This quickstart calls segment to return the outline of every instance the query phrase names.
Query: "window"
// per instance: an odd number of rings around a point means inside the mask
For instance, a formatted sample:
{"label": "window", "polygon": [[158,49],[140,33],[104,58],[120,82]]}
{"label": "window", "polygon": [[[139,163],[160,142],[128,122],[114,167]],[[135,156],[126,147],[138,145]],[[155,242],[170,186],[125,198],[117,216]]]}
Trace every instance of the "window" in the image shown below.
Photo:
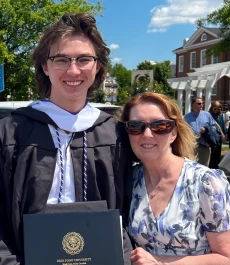
{"label": "window", "polygon": [[191,52],[190,55],[190,69],[192,69],[196,67],[196,52]]}
{"label": "window", "polygon": [[215,84],[212,89],[212,93],[211,94],[212,96],[216,96],[217,94],[217,84]]}
{"label": "window", "polygon": [[200,65],[201,67],[205,65],[206,65],[206,48],[205,50],[201,50],[200,59]]}
{"label": "window", "polygon": [[184,56],[179,56],[179,72],[183,72],[184,70]]}
{"label": "window", "polygon": [[202,41],[203,41],[207,40],[207,36],[205,32],[203,35],[202,33],[201,40]]}
{"label": "window", "polygon": [[212,54],[212,64],[214,64],[218,63],[218,56],[213,56]]}

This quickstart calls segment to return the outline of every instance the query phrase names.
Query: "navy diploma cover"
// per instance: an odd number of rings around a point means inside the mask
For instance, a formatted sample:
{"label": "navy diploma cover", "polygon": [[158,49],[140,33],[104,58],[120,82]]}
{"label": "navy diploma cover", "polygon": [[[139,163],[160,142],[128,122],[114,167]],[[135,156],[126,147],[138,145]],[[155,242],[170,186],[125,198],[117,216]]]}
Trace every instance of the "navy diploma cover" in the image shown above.
{"label": "navy diploma cover", "polygon": [[27,214],[23,216],[24,228],[24,239],[25,265],[124,265],[123,256],[121,233],[119,210],[103,210],[101,211],[87,211],[83,212],[79,211],[71,212],[55,212],[49,213]]}

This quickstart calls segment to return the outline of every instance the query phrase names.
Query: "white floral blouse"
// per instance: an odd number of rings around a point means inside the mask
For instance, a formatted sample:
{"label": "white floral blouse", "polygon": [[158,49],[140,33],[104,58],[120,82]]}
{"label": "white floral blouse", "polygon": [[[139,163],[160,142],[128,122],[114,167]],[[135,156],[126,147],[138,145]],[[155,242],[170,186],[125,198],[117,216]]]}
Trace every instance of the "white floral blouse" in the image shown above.
{"label": "white floral blouse", "polygon": [[217,232],[230,230],[230,186],[223,172],[219,170],[212,170],[198,163],[185,158],[184,164],[172,197],[169,203],[162,213],[156,219],[153,215],[149,201],[144,178],[143,164],[135,165],[131,206],[129,216],[129,233],[133,238],[137,244],[152,254],[163,255],[176,255],[180,256],[191,255],[199,255],[211,252],[205,232]]}

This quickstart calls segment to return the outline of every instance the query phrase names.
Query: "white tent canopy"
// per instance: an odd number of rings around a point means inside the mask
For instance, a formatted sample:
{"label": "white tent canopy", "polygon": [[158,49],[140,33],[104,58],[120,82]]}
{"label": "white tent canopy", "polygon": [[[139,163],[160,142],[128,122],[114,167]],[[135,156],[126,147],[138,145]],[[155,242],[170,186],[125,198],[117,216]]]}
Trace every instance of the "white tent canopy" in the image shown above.
{"label": "white tent canopy", "polygon": [[205,109],[207,112],[211,105],[211,95],[212,89],[218,80],[224,76],[230,77],[230,61],[226,62],[207,65],[200,68],[194,68],[195,72],[187,73],[188,76],[184,77],[167,79],[167,81],[172,88],[177,90],[177,97],[178,105],[182,111],[183,95],[184,90],[185,92],[185,114],[191,111],[190,96],[191,98],[191,91],[197,91],[197,96],[202,98],[202,91],[205,90]]}

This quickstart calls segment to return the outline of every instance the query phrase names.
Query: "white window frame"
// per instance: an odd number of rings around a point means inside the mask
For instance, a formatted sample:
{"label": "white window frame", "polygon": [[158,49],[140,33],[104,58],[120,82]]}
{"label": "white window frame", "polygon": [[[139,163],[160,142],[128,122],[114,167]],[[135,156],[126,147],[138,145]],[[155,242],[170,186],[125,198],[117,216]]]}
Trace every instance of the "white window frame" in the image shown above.
{"label": "white window frame", "polygon": [[212,55],[212,59],[210,60],[212,60],[212,64],[214,64],[218,63],[218,56],[216,56]]}
{"label": "white window frame", "polygon": [[207,34],[205,33],[203,33],[201,37],[201,41],[206,41],[207,39]]}
{"label": "white window frame", "polygon": [[180,55],[182,56],[179,56],[179,70],[178,68],[179,72],[184,72],[184,55]]}
{"label": "white window frame", "polygon": [[191,52],[190,55],[190,69],[192,69],[196,68],[196,52],[194,51],[195,52]]}
{"label": "white window frame", "polygon": [[217,82],[213,87],[211,92],[211,96],[216,96],[217,94]]}
{"label": "white window frame", "polygon": [[[200,65],[201,67],[205,65],[206,65],[206,49],[204,49],[200,51]],[[205,57],[204,58],[203,53],[205,53]]]}

